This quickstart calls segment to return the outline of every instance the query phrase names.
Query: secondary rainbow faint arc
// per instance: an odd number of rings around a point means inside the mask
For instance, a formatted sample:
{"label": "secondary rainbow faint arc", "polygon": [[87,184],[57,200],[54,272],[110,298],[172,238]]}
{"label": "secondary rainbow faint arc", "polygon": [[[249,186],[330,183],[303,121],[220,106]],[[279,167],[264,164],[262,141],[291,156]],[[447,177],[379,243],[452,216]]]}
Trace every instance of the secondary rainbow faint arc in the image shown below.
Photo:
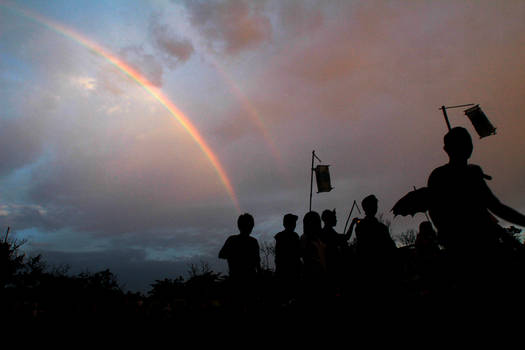
{"label": "secondary rainbow faint arc", "polygon": [[154,86],[150,81],[122,60],[100,45],[71,29],[61,24],[51,20],[43,16],[12,5],[8,5],[4,2],[0,2],[12,10],[20,13],[27,17],[62,35],[75,41],[91,50],[104,58],[134,80],[159,102],[164,106],[167,111],[171,114],[192,137],[212,164],[220,179],[237,209],[241,211],[239,202],[232,185],[225,170],[200,133],[183,112],[178,109],[170,99],[166,97],[162,91]]}
{"label": "secondary rainbow faint arc", "polygon": [[252,121],[258,128],[270,149],[274,157],[277,161],[282,170],[283,168],[283,161],[273,139],[269,133],[268,130],[255,107],[244,94],[238,85],[218,62],[209,55],[206,57],[208,60],[224,81],[225,81],[231,92],[240,103]]}

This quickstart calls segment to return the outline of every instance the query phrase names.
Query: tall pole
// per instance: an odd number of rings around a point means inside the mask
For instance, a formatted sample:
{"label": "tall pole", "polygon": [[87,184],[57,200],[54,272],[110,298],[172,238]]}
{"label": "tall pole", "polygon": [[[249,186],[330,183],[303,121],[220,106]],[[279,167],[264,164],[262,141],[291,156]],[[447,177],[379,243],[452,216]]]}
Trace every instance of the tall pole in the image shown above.
{"label": "tall pole", "polygon": [[346,230],[348,223],[353,211],[354,207],[355,206],[358,210],[359,214],[361,214],[361,213],[357,204],[356,200],[355,199],[353,203],[347,219],[345,225],[344,229],[343,234],[346,234]]}
{"label": "tall pole", "polygon": [[310,211],[311,211],[312,203],[312,199],[313,181],[314,163],[315,154],[315,150],[313,150],[312,153],[311,170],[310,168],[311,176],[311,180],[310,193],[309,210]]}
{"label": "tall pole", "polygon": [[446,111],[446,107],[443,105],[441,108],[443,112],[444,118],[445,120],[449,131],[451,130],[451,126],[449,121],[448,118]]}

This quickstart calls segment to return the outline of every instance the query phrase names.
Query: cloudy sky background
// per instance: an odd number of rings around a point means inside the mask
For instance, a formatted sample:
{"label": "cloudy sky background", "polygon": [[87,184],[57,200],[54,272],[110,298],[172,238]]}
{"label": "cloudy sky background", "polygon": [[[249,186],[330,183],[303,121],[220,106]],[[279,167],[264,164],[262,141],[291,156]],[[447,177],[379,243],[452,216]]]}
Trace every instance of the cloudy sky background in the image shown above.
{"label": "cloudy sky background", "polygon": [[23,249],[31,254],[42,253],[50,264],[70,264],[72,272],[110,268],[127,289],[147,291],[153,280],[185,274],[190,263],[208,262],[215,270],[226,272],[226,263],[217,259],[217,252],[228,235],[236,233],[237,209],[213,167],[194,139],[153,96],[97,53],[26,15],[32,13],[63,25],[105,48],[134,68],[158,88],[189,118],[215,153],[227,173],[243,212],[251,212],[255,218],[254,236],[261,242],[271,242],[285,213],[292,212],[302,217],[308,209],[311,153],[313,149],[325,164],[330,164],[333,192],[313,195],[313,210],[336,208],[339,218],[338,231],[342,231],[352,202],[374,192],[379,199],[380,210],[392,223],[393,236],[424,221],[424,215],[394,219],[389,212],[395,201],[416,186],[424,186],[431,169],[448,161],[441,144],[446,128],[439,106],[478,102],[497,129],[497,135],[480,140],[461,109],[449,110],[450,123],[471,130],[475,148],[472,160],[494,177],[489,185],[503,202],[525,213],[525,137],[525,1],[232,1],[35,1],[0,2],[0,231],[11,227],[11,237],[28,240]]}

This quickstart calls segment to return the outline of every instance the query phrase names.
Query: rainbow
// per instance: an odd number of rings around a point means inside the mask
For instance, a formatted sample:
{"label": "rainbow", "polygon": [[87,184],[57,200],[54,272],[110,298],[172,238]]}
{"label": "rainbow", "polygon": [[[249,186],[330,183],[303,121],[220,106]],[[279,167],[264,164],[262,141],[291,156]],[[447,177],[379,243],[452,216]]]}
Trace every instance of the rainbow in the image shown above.
{"label": "rainbow", "polygon": [[208,54],[206,58],[226,83],[230,91],[240,103],[243,108],[252,121],[257,127],[265,140],[273,156],[279,164],[280,169],[284,169],[283,164],[283,160],[273,139],[269,133],[267,128],[260,116],[259,112],[245,95],[236,83],[219,63]]}
{"label": "rainbow", "polygon": [[73,30],[61,24],[51,20],[41,15],[15,5],[0,1],[0,5],[4,6],[18,14],[30,19],[46,27],[51,30],[80,44],[105,59],[140,85],[166,109],[192,137],[209,160],[219,177],[229,196],[240,213],[241,212],[239,201],[226,172],[216,156],[197,129],[183,112],[178,109],[175,105],[161,90],[157,88],[146,78],[121,59],[105,48]]}

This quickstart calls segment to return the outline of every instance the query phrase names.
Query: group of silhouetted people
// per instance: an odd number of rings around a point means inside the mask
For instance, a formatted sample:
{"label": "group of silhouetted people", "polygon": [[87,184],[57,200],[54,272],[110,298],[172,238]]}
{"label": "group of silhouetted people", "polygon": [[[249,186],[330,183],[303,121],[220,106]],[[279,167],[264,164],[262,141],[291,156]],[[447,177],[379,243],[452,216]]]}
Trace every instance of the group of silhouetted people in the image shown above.
{"label": "group of silhouetted people", "polygon": [[[446,284],[459,291],[456,295],[471,298],[476,295],[486,299],[508,289],[522,287],[522,275],[509,265],[508,234],[498,223],[496,216],[516,225],[525,226],[525,216],[500,202],[487,186],[486,180],[491,178],[484,174],[479,166],[468,164],[473,148],[471,137],[465,128],[457,127],[450,130],[444,137],[444,149],[450,159],[449,163],[435,169],[429,176],[424,205],[432,221],[422,222],[414,245],[417,264],[415,273],[426,289]],[[342,294],[374,300],[395,294],[399,287],[403,270],[396,245],[390,235],[388,227],[377,219],[378,199],[372,194],[361,201],[365,215],[362,219],[354,218],[347,232],[341,234],[335,231],[337,220],[335,209],[323,211],[322,215],[312,210],[303,216],[303,231],[302,236],[295,232],[298,215],[286,214],[283,219],[284,230],[275,235],[275,275],[281,300],[287,302],[300,298],[311,301],[322,301]],[[239,287],[240,293],[253,292],[256,287],[254,282],[260,269],[259,246],[256,239],[249,236],[254,226],[254,218],[249,214],[242,214],[238,220],[239,234],[229,237],[220,252],[219,257],[228,261],[230,277]],[[355,230],[355,244],[348,244]]]}
{"label": "group of silhouetted people", "polygon": [[[378,200],[373,194],[363,199],[362,206],[366,216],[362,219],[354,219],[346,233],[342,234],[335,231],[337,218],[335,210],[324,210],[321,215],[313,210],[303,216],[303,235],[295,232],[298,215],[286,214],[283,219],[284,230],[275,235],[275,278],[279,301],[285,304],[300,300],[319,305],[336,297],[349,294],[364,297],[377,296],[394,290],[395,282],[393,276],[398,275],[395,257],[396,246],[389,233],[388,227],[377,219]],[[257,294],[257,274],[261,270],[260,263],[259,246],[257,240],[250,235],[254,226],[254,218],[246,213],[238,217],[239,234],[230,236],[226,241],[219,253],[219,258],[227,259],[230,279],[236,292],[234,296],[238,301],[247,301]],[[349,241],[355,229],[355,244],[350,248]],[[357,283],[358,287],[351,285]]]}

